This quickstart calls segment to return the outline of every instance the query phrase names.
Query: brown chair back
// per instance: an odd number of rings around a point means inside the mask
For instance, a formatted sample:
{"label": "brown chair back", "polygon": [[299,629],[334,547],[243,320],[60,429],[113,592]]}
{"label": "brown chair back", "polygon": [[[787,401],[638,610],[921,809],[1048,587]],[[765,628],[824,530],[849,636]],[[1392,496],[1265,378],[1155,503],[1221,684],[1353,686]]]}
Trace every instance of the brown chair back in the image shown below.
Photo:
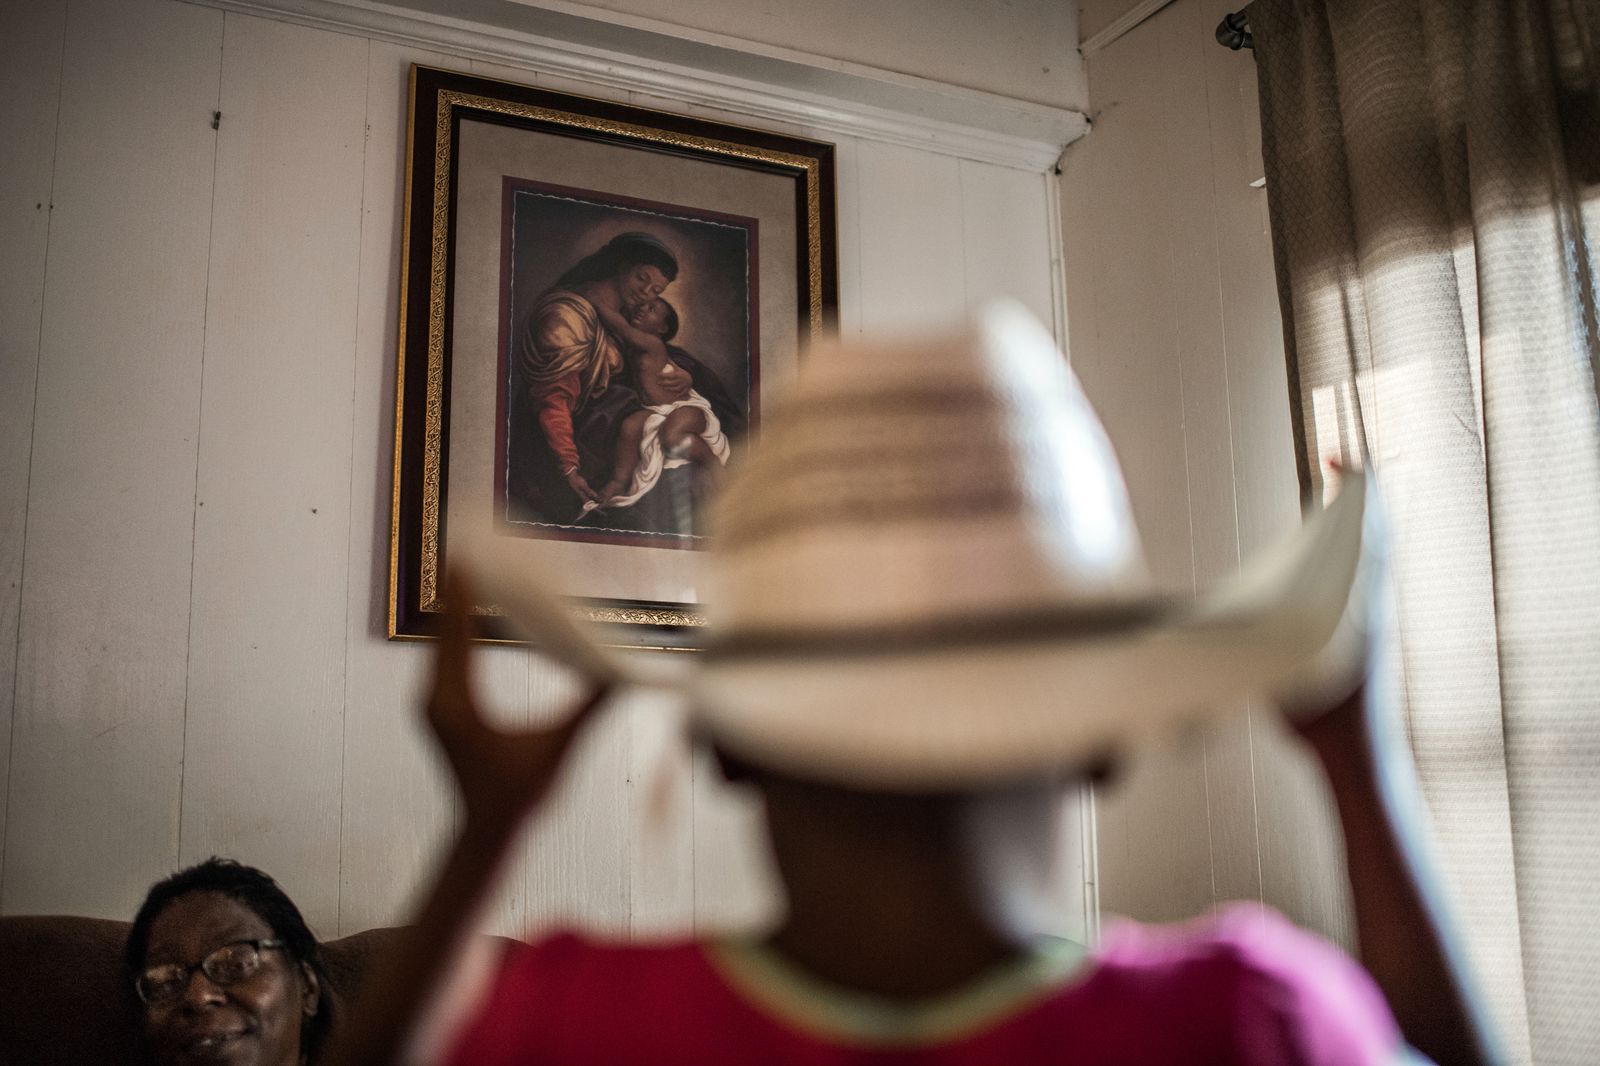
{"label": "brown chair back", "polygon": [[[127,981],[122,954],[130,922],[70,916],[0,916],[0,1066],[137,1066],[145,1061],[141,1051],[139,1004]],[[331,988],[326,990],[336,1025],[351,993],[387,946],[401,933],[401,928],[380,928],[321,943]]]}

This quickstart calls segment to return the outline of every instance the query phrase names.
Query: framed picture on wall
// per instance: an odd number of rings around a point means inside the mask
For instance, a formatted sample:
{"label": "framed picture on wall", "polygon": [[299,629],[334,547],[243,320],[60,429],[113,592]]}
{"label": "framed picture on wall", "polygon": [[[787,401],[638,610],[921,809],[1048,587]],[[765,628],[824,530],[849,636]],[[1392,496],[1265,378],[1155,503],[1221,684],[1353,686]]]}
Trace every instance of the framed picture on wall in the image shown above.
{"label": "framed picture on wall", "polygon": [[394,639],[426,636],[437,611],[452,541],[488,535],[564,583],[575,613],[612,626],[618,644],[670,648],[695,647],[707,533],[701,517],[725,470],[759,431],[763,393],[793,377],[802,344],[831,320],[837,296],[832,145],[428,68],[413,67],[403,230],[388,632]]}

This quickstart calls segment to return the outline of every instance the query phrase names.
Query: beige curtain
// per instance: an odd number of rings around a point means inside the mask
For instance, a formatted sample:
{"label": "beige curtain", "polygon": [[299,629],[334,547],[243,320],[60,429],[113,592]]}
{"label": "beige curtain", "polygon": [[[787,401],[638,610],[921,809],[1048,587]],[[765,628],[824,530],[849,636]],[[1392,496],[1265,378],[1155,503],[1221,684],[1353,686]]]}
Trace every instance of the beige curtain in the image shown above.
{"label": "beige curtain", "polygon": [[1600,418],[1597,414],[1596,250],[1600,226],[1600,0],[1257,0],[1248,11],[1259,74],[1268,194],[1304,490],[1320,496],[1326,460],[1370,457],[1389,502],[1394,530],[1402,689],[1407,721],[1460,926],[1514,1058],[1541,1063],[1600,1064]]}

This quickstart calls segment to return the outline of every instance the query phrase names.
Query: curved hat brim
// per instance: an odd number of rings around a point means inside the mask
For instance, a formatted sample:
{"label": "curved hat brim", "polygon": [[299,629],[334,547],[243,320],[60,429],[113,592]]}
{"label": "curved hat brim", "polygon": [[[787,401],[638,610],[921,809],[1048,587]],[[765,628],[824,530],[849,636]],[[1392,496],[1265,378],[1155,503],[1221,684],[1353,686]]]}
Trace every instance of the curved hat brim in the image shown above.
{"label": "curved hat brim", "polygon": [[670,688],[688,697],[695,722],[732,751],[774,768],[846,785],[915,789],[958,787],[1061,770],[1190,720],[1226,710],[1251,693],[1294,693],[1297,700],[1316,700],[1319,688],[1353,684],[1362,666],[1371,568],[1362,560],[1368,484],[1359,473],[1350,472],[1337,499],[1238,575],[1195,602],[1147,600],[1107,611],[1063,603],[1058,611],[964,619],[919,629],[713,633],[702,655],[629,657],[601,645],[524,565],[482,543],[468,547],[465,559],[514,625],[552,656],[598,681]]}

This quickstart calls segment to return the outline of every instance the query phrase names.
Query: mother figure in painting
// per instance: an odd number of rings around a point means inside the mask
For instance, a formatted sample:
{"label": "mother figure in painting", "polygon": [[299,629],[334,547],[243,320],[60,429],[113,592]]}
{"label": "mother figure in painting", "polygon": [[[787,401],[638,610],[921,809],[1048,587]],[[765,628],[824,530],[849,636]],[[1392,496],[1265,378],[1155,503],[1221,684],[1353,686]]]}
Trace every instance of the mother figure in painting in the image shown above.
{"label": "mother figure in painting", "polygon": [[512,353],[514,390],[509,407],[509,493],[512,519],[574,525],[584,513],[584,503],[599,503],[598,491],[613,470],[620,425],[641,403],[617,339],[605,329],[596,307],[627,314],[659,296],[678,275],[678,259],[664,243],[649,234],[633,232],[620,234],[568,270],[538,298],[516,338]]}

